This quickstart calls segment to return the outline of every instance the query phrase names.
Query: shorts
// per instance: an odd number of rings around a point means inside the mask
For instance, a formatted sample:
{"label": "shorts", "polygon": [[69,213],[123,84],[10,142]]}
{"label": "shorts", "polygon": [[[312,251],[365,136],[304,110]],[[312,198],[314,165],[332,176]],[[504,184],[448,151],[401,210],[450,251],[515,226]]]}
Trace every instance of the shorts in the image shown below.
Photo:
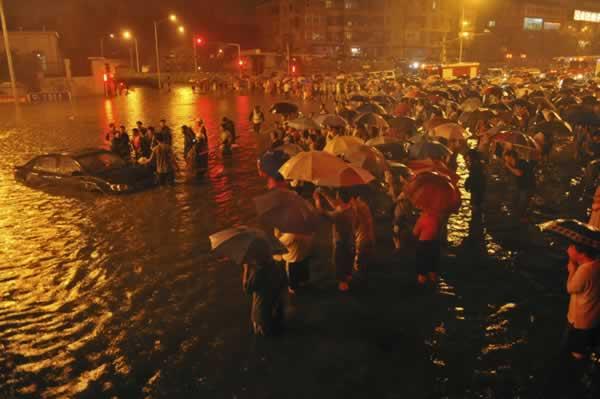
{"label": "shorts", "polygon": [[424,275],[428,273],[437,272],[439,268],[440,258],[441,258],[440,241],[438,240],[429,240],[427,241],[417,241],[416,246],[416,270],[417,274]]}
{"label": "shorts", "polygon": [[566,345],[566,349],[571,353],[578,353],[585,354],[589,352],[600,345],[600,326],[590,329],[576,329],[569,323],[565,332],[564,343]]}

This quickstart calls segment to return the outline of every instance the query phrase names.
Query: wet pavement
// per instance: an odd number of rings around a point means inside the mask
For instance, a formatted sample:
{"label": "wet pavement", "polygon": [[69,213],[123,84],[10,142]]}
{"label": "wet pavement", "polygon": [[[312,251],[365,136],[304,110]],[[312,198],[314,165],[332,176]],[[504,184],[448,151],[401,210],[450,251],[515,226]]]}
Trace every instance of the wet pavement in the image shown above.
{"label": "wet pavement", "polygon": [[[192,94],[189,88],[176,88],[169,95],[141,89],[114,100],[93,99],[25,106],[16,111],[10,106],[0,106],[0,366],[0,397],[46,398],[157,397],[252,398],[376,397],[381,398],[533,398],[560,338],[566,312],[564,255],[549,248],[534,227],[508,224],[503,209],[509,197],[502,175],[493,173],[484,229],[471,223],[467,192],[460,213],[450,220],[448,256],[444,262],[439,294],[419,292],[415,289],[411,256],[391,253],[391,242],[385,220],[378,227],[378,263],[372,267],[369,288],[346,296],[335,292],[325,245],[313,265],[315,284],[309,291],[293,300],[287,334],[273,340],[257,340],[249,335],[248,302],[241,292],[240,271],[233,265],[211,257],[207,235],[237,223],[249,224],[255,219],[251,198],[265,191],[264,182],[256,175],[256,160],[268,137],[254,135],[247,123],[253,105],[261,104],[265,110],[276,98],[237,96],[208,97]],[[209,132],[210,170],[204,184],[191,184],[180,174],[177,185],[124,196],[34,190],[14,182],[12,167],[44,152],[102,145],[106,125],[112,120],[132,127],[138,119],[155,126],[164,117],[174,129],[176,149],[183,169],[181,124],[193,124],[196,118],[203,117]],[[582,199],[570,177],[578,170],[568,160],[566,147],[540,190],[533,222],[564,215],[584,219],[588,199]],[[231,159],[223,158],[217,148],[219,119],[227,114],[236,122],[239,146]],[[317,102],[300,103],[305,112],[318,110]]]}

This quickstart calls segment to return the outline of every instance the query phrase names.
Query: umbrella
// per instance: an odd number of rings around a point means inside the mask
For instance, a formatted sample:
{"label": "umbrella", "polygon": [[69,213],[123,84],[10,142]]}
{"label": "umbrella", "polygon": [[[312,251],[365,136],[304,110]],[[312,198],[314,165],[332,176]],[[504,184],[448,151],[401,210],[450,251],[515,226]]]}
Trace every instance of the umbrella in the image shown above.
{"label": "umbrella", "polygon": [[567,122],[556,120],[557,121],[544,122],[531,126],[528,130],[532,133],[543,133],[544,135],[570,136],[572,135],[572,128]]}
{"label": "umbrella", "polygon": [[432,136],[435,137],[440,137],[445,139],[449,141],[466,141],[465,132],[463,128],[459,125],[455,123],[447,123],[442,125],[437,126],[433,131]]}
{"label": "umbrella", "polygon": [[337,155],[344,154],[350,150],[351,148],[360,146],[364,144],[363,140],[357,137],[351,136],[335,136],[332,140],[328,142],[323,150],[332,154]]}
{"label": "umbrella", "polygon": [[539,225],[540,229],[545,232],[551,232],[569,240],[574,243],[600,250],[600,230],[574,219],[557,219]]}
{"label": "umbrella", "polygon": [[301,153],[292,158],[278,170],[285,179],[309,182],[319,186],[338,187],[348,187],[367,184],[375,178],[367,171],[363,169],[352,166],[334,155],[323,151],[310,151]]}
{"label": "umbrella", "polygon": [[437,127],[437,126],[449,123],[452,123],[453,121],[442,117],[436,116],[435,116],[422,124],[426,131],[427,131],[431,130]]}
{"label": "umbrella", "polygon": [[387,163],[385,156],[380,151],[373,147],[366,145],[360,145],[362,146],[355,147],[343,154],[343,159],[349,162],[353,165],[365,169],[378,178],[384,178],[384,172],[389,169]]}
{"label": "umbrella", "polygon": [[529,101],[537,106],[541,106],[543,110],[544,109],[556,110],[556,108],[552,102],[545,97],[531,97]]}
{"label": "umbrella", "polygon": [[562,97],[556,98],[554,102],[555,106],[560,108],[565,107],[570,105],[574,105],[578,104],[577,100],[575,97],[571,96],[566,96]]}
{"label": "umbrella", "polygon": [[462,111],[470,112],[474,111],[480,108],[482,104],[481,99],[480,99],[476,97],[472,97],[467,99],[462,103],[460,107]]}
{"label": "umbrella", "polygon": [[444,162],[437,160],[426,159],[428,160],[413,160],[406,163],[406,166],[409,167],[414,174],[417,175],[427,172],[435,172],[450,178],[451,182],[455,185],[459,182],[460,178],[455,172],[448,168]]}
{"label": "umbrella", "polygon": [[497,86],[487,86],[483,91],[484,94],[488,96],[492,95],[498,97],[498,98],[502,97],[503,91],[503,90],[501,87]]}
{"label": "umbrella", "polygon": [[598,99],[595,97],[591,95],[587,95],[582,98],[581,101],[583,105],[589,105],[593,106],[597,104],[598,104]]}
{"label": "umbrella", "polygon": [[390,161],[389,160],[388,165],[392,173],[396,176],[401,176],[406,179],[411,179],[415,176],[411,169],[403,163]]}
{"label": "umbrella", "polygon": [[488,109],[498,112],[504,112],[511,111],[511,109],[502,103],[498,103],[500,104],[492,104],[488,106]]}
{"label": "umbrella", "polygon": [[252,252],[253,248],[264,248],[269,250],[272,254],[288,252],[285,248],[275,237],[268,235],[261,230],[245,226],[238,226],[218,232],[209,236],[212,250],[218,254],[227,257],[238,264],[242,264],[246,258],[248,254]]}
{"label": "umbrella", "polygon": [[365,103],[356,108],[356,111],[360,113],[374,113],[379,115],[383,115],[387,114],[387,111],[381,106],[375,103]]}
{"label": "umbrella", "polygon": [[460,207],[461,200],[459,192],[451,182],[449,178],[440,174],[433,172],[425,172],[418,175],[406,184],[404,188],[404,193],[410,201],[416,208],[440,214],[445,214],[457,212]]}
{"label": "umbrella", "polygon": [[298,106],[292,103],[284,102],[278,102],[280,103],[276,103],[270,108],[270,112],[277,114],[287,115],[297,113],[298,111]]}
{"label": "umbrella", "polygon": [[290,155],[283,151],[273,150],[275,151],[267,151],[259,158],[258,163],[259,172],[261,172],[273,178],[278,179],[282,179],[282,177],[278,171],[281,166],[290,159]]}
{"label": "umbrella", "polygon": [[386,95],[377,95],[371,97],[371,101],[381,104],[390,105],[396,103],[396,101],[393,97]]}
{"label": "umbrella", "polygon": [[342,117],[338,115],[332,114],[327,114],[323,115],[320,115],[314,118],[315,122],[324,127],[339,128],[345,128],[348,126],[348,122]]}
{"label": "umbrella", "polygon": [[354,120],[354,123],[356,126],[375,127],[379,129],[384,129],[389,128],[389,125],[384,118],[377,114],[373,113],[366,113],[358,115]]}
{"label": "umbrella", "polygon": [[528,160],[533,159],[538,159],[540,155],[540,149],[538,144],[532,137],[517,131],[505,131],[494,134],[490,138],[490,142],[495,146],[491,146],[490,149],[494,149],[496,145],[500,144],[505,149],[509,147],[513,148],[519,155],[521,157]]}
{"label": "umbrella", "polygon": [[472,129],[475,128],[480,121],[486,122],[492,119],[497,116],[494,112],[489,109],[482,108],[471,112],[463,112],[459,117],[458,121],[461,125],[466,126]]}
{"label": "umbrella", "polygon": [[363,95],[359,94],[353,94],[349,99],[349,101],[358,102],[367,102],[370,100],[368,96]]}
{"label": "umbrella", "polygon": [[314,232],[318,221],[316,212],[312,205],[295,192],[287,189],[275,189],[253,199],[260,223],[272,227],[276,228],[282,232],[302,234]]}
{"label": "umbrella", "polygon": [[294,129],[301,130],[307,130],[311,129],[318,130],[322,127],[317,123],[313,119],[305,117],[301,117],[296,119],[289,121],[286,122],[288,126]]}
{"label": "umbrella", "polygon": [[389,116],[385,118],[390,128],[395,129],[398,134],[403,134],[412,135],[416,133],[417,129],[417,124],[415,119],[407,117],[400,117],[396,116],[396,117]]}
{"label": "umbrella", "polygon": [[423,98],[427,96],[427,93],[424,92],[417,89],[411,89],[413,90],[409,90],[405,95],[406,98]]}
{"label": "umbrella", "polygon": [[338,113],[338,115],[347,121],[349,121],[349,122],[354,120],[358,114],[356,111],[348,109],[344,109]]}
{"label": "umbrella", "polygon": [[599,126],[600,124],[600,117],[586,107],[577,105],[570,107],[563,111],[562,115],[564,119],[574,125]]}
{"label": "umbrella", "polygon": [[298,154],[299,153],[304,151],[304,149],[300,146],[296,144],[292,143],[287,143],[273,149],[274,152],[278,152],[276,151],[282,152],[288,155],[289,157],[288,159]]}
{"label": "umbrella", "polygon": [[400,139],[396,137],[388,136],[379,136],[374,138],[367,141],[366,144],[370,146],[374,146],[383,144],[402,143],[404,142]]}
{"label": "umbrella", "polygon": [[396,161],[403,160],[409,157],[404,143],[389,143],[387,144],[383,144],[373,145],[378,150],[384,155],[386,159]]}
{"label": "umbrella", "polygon": [[441,160],[448,156],[452,154],[452,151],[442,143],[435,141],[430,141],[423,139],[415,143],[411,144],[408,151],[410,159],[434,159]]}
{"label": "umbrella", "polygon": [[409,104],[403,102],[398,104],[395,108],[393,112],[394,115],[399,116],[406,116],[410,114],[411,110],[411,108]]}

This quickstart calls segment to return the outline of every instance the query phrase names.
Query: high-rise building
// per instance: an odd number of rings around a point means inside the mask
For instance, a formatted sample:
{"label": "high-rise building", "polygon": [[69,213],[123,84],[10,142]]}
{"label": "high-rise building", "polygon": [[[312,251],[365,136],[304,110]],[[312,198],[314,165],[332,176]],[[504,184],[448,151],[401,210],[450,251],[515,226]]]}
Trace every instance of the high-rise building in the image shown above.
{"label": "high-rise building", "polygon": [[285,53],[289,46],[294,53],[300,53],[338,57],[344,56],[372,58],[399,57],[417,57],[439,59],[444,36],[458,32],[459,11],[456,1],[448,0],[264,0],[257,8],[257,20],[261,30],[265,48]]}

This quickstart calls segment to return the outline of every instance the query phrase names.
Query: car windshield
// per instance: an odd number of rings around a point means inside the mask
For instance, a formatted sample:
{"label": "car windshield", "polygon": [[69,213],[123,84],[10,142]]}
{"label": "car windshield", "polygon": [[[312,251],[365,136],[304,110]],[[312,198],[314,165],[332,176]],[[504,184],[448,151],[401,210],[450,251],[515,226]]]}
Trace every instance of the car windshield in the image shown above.
{"label": "car windshield", "polygon": [[77,160],[85,170],[92,174],[102,173],[108,170],[116,169],[121,168],[126,166],[126,162],[116,155],[109,152],[98,152],[100,153],[95,153],[78,157]]}

